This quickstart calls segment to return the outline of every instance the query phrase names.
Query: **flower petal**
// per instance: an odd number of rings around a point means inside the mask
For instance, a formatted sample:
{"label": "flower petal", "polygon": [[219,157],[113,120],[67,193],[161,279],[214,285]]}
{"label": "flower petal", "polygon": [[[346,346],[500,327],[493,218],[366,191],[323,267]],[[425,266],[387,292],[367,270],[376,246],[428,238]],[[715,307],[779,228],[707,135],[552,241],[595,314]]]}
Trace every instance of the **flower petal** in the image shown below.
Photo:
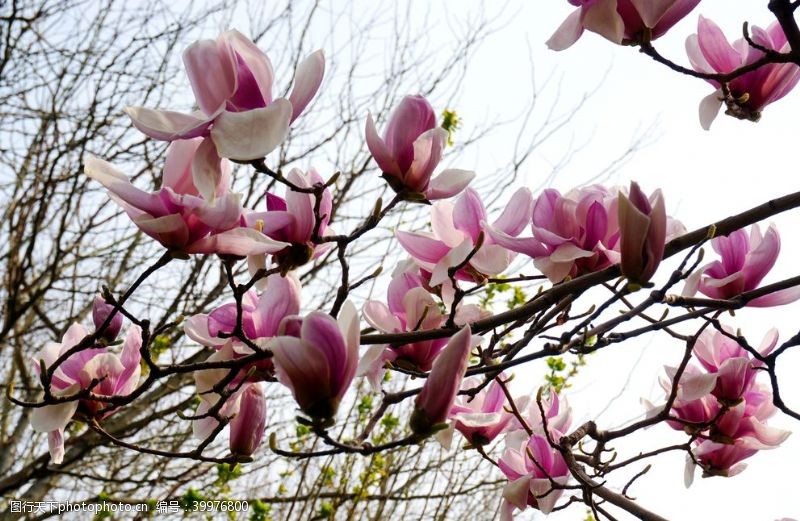
{"label": "flower petal", "polygon": [[433,200],[449,198],[458,194],[466,188],[476,175],[475,172],[471,171],[456,169],[445,169],[438,175],[431,179],[427,189],[425,195],[428,200]]}
{"label": "flower petal", "polygon": [[163,111],[150,109],[143,107],[126,107],[125,111],[131,119],[135,127],[141,132],[154,139],[166,141],[173,141],[177,139],[186,139],[198,137],[204,135],[212,124],[214,115],[200,117],[171,111]]}
{"label": "flower petal", "polygon": [[295,120],[303,111],[312,99],[318,90],[322,82],[325,69],[325,60],[323,50],[317,50],[301,62],[296,69],[295,75],[294,86],[290,95],[289,100],[292,105],[292,114],[290,122]]}
{"label": "flower petal", "polygon": [[286,99],[277,99],[267,107],[243,112],[224,112],[218,116],[211,131],[211,135],[220,156],[236,160],[252,160],[262,158],[271,152],[284,141],[287,135],[292,112],[292,104]]}
{"label": "flower petal", "polygon": [[186,253],[216,253],[240,256],[254,255],[278,252],[288,246],[288,243],[273,240],[260,232],[249,228],[239,227],[220,233],[214,234],[194,242],[186,249]]}

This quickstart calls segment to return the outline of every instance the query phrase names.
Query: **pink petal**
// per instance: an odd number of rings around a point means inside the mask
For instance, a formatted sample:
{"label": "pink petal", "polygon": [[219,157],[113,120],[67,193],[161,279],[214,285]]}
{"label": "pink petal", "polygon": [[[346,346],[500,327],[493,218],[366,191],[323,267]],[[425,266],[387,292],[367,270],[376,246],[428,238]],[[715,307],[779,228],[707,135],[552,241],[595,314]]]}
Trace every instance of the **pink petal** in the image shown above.
{"label": "pink petal", "polygon": [[202,117],[170,111],[162,111],[150,109],[143,107],[126,107],[125,111],[131,119],[136,128],[153,139],[168,141],[193,138],[205,135],[213,121],[213,117],[217,114]]}
{"label": "pink petal", "polygon": [[413,257],[421,261],[434,264],[447,255],[450,249],[446,244],[429,236],[414,232],[408,232],[397,230],[395,234],[402,247]]}
{"label": "pink petal", "polygon": [[455,228],[465,233],[476,243],[482,230],[481,221],[486,221],[486,213],[482,202],[477,193],[472,188],[467,188],[461,196],[456,201],[453,212],[453,221]]}
{"label": "pink petal", "polygon": [[61,464],[65,453],[64,444],[64,428],[51,431],[48,434],[48,447],[51,458],[52,464]]}
{"label": "pink petal", "polygon": [[58,404],[45,406],[33,409],[30,416],[31,427],[38,432],[50,432],[62,429],[67,425],[77,409],[78,405],[78,400]]}
{"label": "pink petal", "polygon": [[751,300],[748,304],[748,306],[755,307],[767,307],[778,306],[788,304],[800,299],[800,287],[793,287],[782,290]]}
{"label": "pink petal", "polygon": [[266,281],[266,288],[259,299],[255,309],[252,314],[252,319],[255,326],[256,338],[272,337],[277,335],[278,327],[284,317],[298,314],[300,310],[300,283],[291,272],[284,277],[277,274],[270,275]]}
{"label": "pink petal", "polygon": [[521,510],[525,510],[527,506],[531,477],[527,475],[525,475],[505,485],[502,492],[503,498],[516,507]]}
{"label": "pink petal", "polygon": [[471,265],[483,274],[490,276],[498,275],[507,269],[515,254],[511,253],[502,246],[495,244],[484,244],[473,256],[470,261]]}
{"label": "pink petal", "polygon": [[549,255],[548,251],[543,244],[533,237],[518,238],[508,235],[492,226],[487,224],[484,229],[494,243],[514,252],[522,253],[532,258],[547,256]]}
{"label": "pink petal", "polygon": [[534,204],[533,197],[529,189],[523,187],[517,190],[512,196],[499,218],[492,224],[496,229],[501,231],[508,235],[516,237],[530,223]]}
{"label": "pink petal", "polygon": [[431,226],[435,237],[451,248],[457,247],[464,239],[467,235],[455,227],[453,214],[455,209],[454,205],[448,201],[441,201],[432,205],[431,214]]}
{"label": "pink petal", "polygon": [[294,86],[290,95],[289,100],[291,102],[293,111],[290,121],[294,121],[303,111],[312,99],[318,90],[322,82],[325,68],[325,62],[323,50],[317,50],[298,65],[295,75]]}
{"label": "pink petal", "polygon": [[99,182],[110,192],[129,205],[144,212],[154,215],[159,215],[166,212],[166,208],[158,195],[145,192],[132,185],[127,177],[107,162],[88,154],[85,159],[84,171],[87,176]]}
{"label": "pink petal", "polygon": [[630,0],[639,14],[646,27],[650,28],[654,28],[665,14],[676,2],[676,0]]}
{"label": "pink petal", "polygon": [[369,324],[380,331],[389,333],[399,331],[403,328],[400,321],[390,310],[384,303],[373,300],[367,300],[364,305],[363,310],[364,317]]}
{"label": "pink petal", "polygon": [[218,253],[245,257],[243,256],[274,253],[283,249],[290,244],[283,242],[275,241],[254,229],[239,227],[220,233],[214,234],[194,242],[186,249],[186,253]]}
{"label": "pink petal", "polygon": [[584,28],[600,35],[614,43],[621,45],[625,30],[624,21],[617,11],[617,0],[599,0],[591,6],[584,8],[582,22]]}
{"label": "pink petal", "polygon": [[698,30],[697,34],[699,47],[704,57],[712,68],[717,72],[723,73],[727,73],[732,71],[742,64],[742,59],[738,52],[732,47],[719,27],[712,21],[700,15],[698,22]]}
{"label": "pink petal", "polygon": [[236,88],[236,70],[234,57],[231,48],[226,45],[221,45],[215,40],[200,40],[189,46],[183,53],[183,62],[198,104],[201,110],[209,115],[217,111],[234,92]]}
{"label": "pink petal", "polygon": [[287,135],[292,111],[292,106],[290,102],[284,99],[277,99],[267,107],[243,112],[223,112],[215,121],[211,134],[220,156],[236,160],[250,160],[262,158],[268,154],[283,142]]}
{"label": "pink petal", "polygon": [[301,408],[313,405],[313,400],[320,396],[330,394],[331,379],[328,359],[321,349],[309,343],[294,337],[282,336],[274,339],[270,344],[274,359],[276,376],[281,383],[290,389]]}
{"label": "pink petal", "polygon": [[[295,220],[295,225],[289,239],[293,242],[304,243],[310,240],[316,223],[316,217],[314,211],[315,203],[315,199],[313,195],[305,193],[292,191],[292,189],[287,190],[286,199],[287,208]],[[287,176],[287,179],[294,184],[303,188],[310,188],[313,183],[296,168],[291,170]],[[321,217],[324,213],[321,204],[320,211]]]}
{"label": "pink petal", "polygon": [[369,150],[379,167],[384,172],[392,175],[402,181],[402,172],[397,162],[383,140],[378,133],[373,119],[371,114],[368,114],[365,131],[366,141]]}
{"label": "pink petal", "polygon": [[[763,239],[757,245],[751,241],[752,250],[747,255],[742,272],[744,279],[745,290],[753,289],[757,286],[774,265],[780,250],[780,238],[774,224],[771,224],[764,235]],[[758,233],[756,227],[758,225],[754,225],[754,232]]]}
{"label": "pink petal", "polygon": [[424,132],[413,142],[413,160],[405,175],[404,181],[406,186],[411,190],[417,192],[422,192],[428,187],[432,173],[441,160],[442,154],[447,141],[448,132],[439,127]]}
{"label": "pink petal", "polygon": [[213,204],[203,204],[195,209],[193,213],[201,222],[216,231],[230,229],[238,224],[242,215],[241,194],[227,193],[215,200]]}
{"label": "pink petal", "polygon": [[199,195],[192,178],[192,163],[199,146],[205,140],[202,138],[192,138],[194,139],[172,141],[167,149],[166,158],[164,163],[162,187],[168,187],[178,194]]}
{"label": "pink petal", "polygon": [[442,171],[439,175],[431,179],[427,189],[425,195],[428,200],[433,200],[449,198],[458,194],[467,187],[475,176],[473,171],[454,169],[447,169]]}
{"label": "pink petal", "polygon": [[267,55],[262,52],[251,40],[236,30],[229,30],[221,35],[220,39],[226,41],[240,57],[249,70],[258,87],[262,99],[265,105],[269,105],[272,101],[272,87],[274,78],[272,65]]}
{"label": "pink petal", "polygon": [[214,143],[211,139],[204,139],[196,150],[194,157],[191,163],[191,171],[193,183],[200,195],[207,201],[214,202],[217,192],[217,188],[222,178],[221,160],[217,153]]}
{"label": "pink petal", "polygon": [[566,49],[573,45],[580,37],[583,33],[584,29],[581,19],[582,8],[578,8],[571,13],[547,41],[546,44],[548,48],[554,51],[561,51]]}
{"label": "pink petal", "polygon": [[344,376],[346,372],[347,358],[347,346],[337,323],[330,315],[322,312],[313,312],[304,317],[301,329],[301,339],[317,348],[325,357],[330,373],[331,392],[338,395],[342,385],[346,384]]}

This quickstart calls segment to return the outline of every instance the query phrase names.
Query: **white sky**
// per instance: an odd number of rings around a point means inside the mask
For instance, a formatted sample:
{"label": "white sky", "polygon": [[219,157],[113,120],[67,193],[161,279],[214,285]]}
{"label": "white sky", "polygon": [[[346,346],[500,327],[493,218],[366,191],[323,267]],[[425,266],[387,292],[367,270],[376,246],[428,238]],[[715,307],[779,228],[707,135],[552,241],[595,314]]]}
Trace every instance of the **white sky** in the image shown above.
{"label": "white sky", "polygon": [[[541,112],[549,110],[557,95],[564,112],[597,86],[597,90],[565,130],[557,135],[523,168],[526,186],[537,187],[569,146],[584,146],[553,183],[562,191],[585,182],[626,149],[635,136],[655,124],[653,138],[610,182],[624,184],[635,178],[648,191],[660,187],[664,190],[669,210],[691,230],[799,188],[796,117],[800,109],[800,91],[768,107],[757,125],[720,115],[709,133],[700,128],[697,113],[698,101],[713,90],[703,81],[678,75],[631,48],[615,46],[589,32],[573,47],[561,53],[550,52],[543,43],[573,8],[564,1],[518,1],[507,4],[502,11],[509,21],[503,30],[489,37],[475,58],[456,107],[466,122],[510,118],[524,111],[532,93],[529,59],[534,63],[538,82],[554,74],[550,87],[541,94]],[[748,470],[734,478],[697,479],[688,492],[683,485],[683,454],[665,455],[651,461],[654,469],[630,491],[647,507],[670,519],[725,519],[758,521],[800,516],[800,503],[796,491],[796,463],[800,454],[800,437],[796,433],[779,449],[761,452],[748,460]],[[640,413],[639,397],[658,400],[663,396],[655,381],[664,363],[675,365],[680,357],[681,346],[661,335],[643,343],[625,345],[592,357],[569,396],[578,422],[591,418],[618,394],[631,374],[627,390],[601,419],[601,427],[611,427]],[[682,42],[696,29],[698,13],[714,19],[731,38],[740,34],[743,20],[765,27],[772,21],[765,1],[707,0],[655,45],[662,53],[680,63],[687,63]],[[797,332],[796,305],[781,308],[741,310],[726,322],[742,329],[756,344],[769,327],[778,327],[783,340]],[[773,219],[782,233],[783,253],[766,283],[797,274],[793,267],[800,248],[792,239],[799,219],[796,211]],[[512,153],[515,136],[502,131],[477,151],[475,170],[493,171]],[[800,367],[800,354],[782,357],[782,393],[800,410],[800,388],[794,371]],[[440,14],[454,20],[481,8],[496,14],[499,3],[462,1],[446,3],[450,10]],[[656,427],[647,432],[648,438],[641,447],[645,450],[684,439],[666,427]],[[798,431],[797,423],[779,414],[770,424]],[[582,520],[580,507],[549,519]],[[534,376],[545,372],[542,364],[530,370]]]}

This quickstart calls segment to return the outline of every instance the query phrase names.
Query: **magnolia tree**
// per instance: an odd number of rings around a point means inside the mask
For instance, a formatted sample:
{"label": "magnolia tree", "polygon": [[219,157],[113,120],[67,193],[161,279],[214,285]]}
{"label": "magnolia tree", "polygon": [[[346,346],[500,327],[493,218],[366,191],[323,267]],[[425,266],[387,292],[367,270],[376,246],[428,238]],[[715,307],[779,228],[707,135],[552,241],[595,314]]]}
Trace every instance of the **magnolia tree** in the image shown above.
{"label": "magnolia tree", "polygon": [[[272,453],[288,460],[325,460],[346,454],[367,460],[396,457],[436,442],[447,452],[467,451],[481,458],[475,473],[496,476],[500,485],[484,498],[506,520],[532,508],[545,514],[564,509],[589,509],[593,519],[615,519],[621,510],[643,520],[665,519],[627,493],[633,482],[648,473],[648,460],[666,453],[685,458],[687,487],[696,474],[721,480],[742,473],[747,459],[779,447],[790,433],[769,424],[776,413],[800,417],[784,400],[776,370],[781,356],[798,344],[798,333],[771,331],[762,339],[746,339],[729,312],[746,306],[784,306],[800,298],[800,277],[764,283],[781,250],[778,229],[758,222],[800,205],[800,194],[790,194],[689,232],[666,208],[664,194],[654,187],[589,185],[565,192],[518,187],[503,205],[489,210],[473,185],[480,176],[471,170],[440,167],[456,126],[454,115],[412,91],[395,104],[388,119],[363,109],[363,140],[380,172],[368,183],[389,186],[392,198],[377,198],[357,224],[337,222],[339,191],[349,187],[336,171],[276,167],[273,153],[307,114],[325,83],[325,49],[300,59],[292,78],[276,78],[268,56],[244,34],[233,29],[189,45],[182,57],[198,110],[186,114],[164,106],[125,108],[133,125],[149,139],[170,143],[159,163],[160,185],[153,193],[135,185],[121,167],[87,153],[84,174],[104,187],[140,231],[161,246],[161,252],[125,290],[106,287],[94,300],[91,319],[70,325],[60,342],[48,342],[29,363],[40,383],[40,398],[9,394],[11,402],[30,409],[31,429],[46,434],[52,465],[63,462],[71,422],[82,421],[105,442],[158,457],[247,466]],[[712,20],[701,17],[685,44],[691,69],[660,54],[653,42],[695,9],[701,0],[568,0],[575,8],[546,44],[557,52],[571,47],[587,30],[617,44],[630,45],[678,73],[708,81],[713,87],[700,104],[700,122],[707,130],[722,107],[733,117],[757,122],[765,106],[788,94],[800,79],[800,32],[794,14],[799,4],[788,0],[769,1],[775,20],[767,29],[745,26],[743,37],[731,44]],[[563,380],[552,378],[513,389],[509,382],[529,364],[569,353],[581,356],[657,332],[667,334],[683,354],[651,377],[665,389],[662,401],[644,404],[639,420],[613,428],[591,421],[575,425]],[[210,257],[221,269],[225,301],[192,315],[156,324],[132,301],[148,280],[170,264]],[[194,382],[193,412],[174,411],[175,420],[191,423],[194,446],[173,451],[115,436],[105,423],[142,401],[159,383],[188,374]],[[394,212],[423,208],[394,230],[390,246],[399,262],[354,274],[364,243]],[[303,276],[323,258],[336,263],[336,284],[324,309],[310,311],[303,301]],[[617,458],[615,449],[637,433],[646,437],[660,423],[683,434],[683,442]],[[158,359],[159,339],[177,330],[204,349],[202,358],[166,363]],[[270,179],[270,188],[251,206],[232,187],[232,165],[244,165],[248,175]],[[294,425],[271,422],[274,397],[286,391],[294,398]],[[385,294],[362,300],[356,290],[381,274],[392,273]],[[518,291],[510,310],[498,311],[490,295],[512,284]],[[280,429],[302,432],[303,442],[281,443]],[[678,256],[674,269],[659,269],[663,259]],[[367,384],[378,401],[361,399]],[[340,506],[352,493],[331,494]],[[714,253],[704,262],[702,247],[709,243]],[[358,417],[341,413],[355,404]],[[536,288],[530,298],[520,288]]]}

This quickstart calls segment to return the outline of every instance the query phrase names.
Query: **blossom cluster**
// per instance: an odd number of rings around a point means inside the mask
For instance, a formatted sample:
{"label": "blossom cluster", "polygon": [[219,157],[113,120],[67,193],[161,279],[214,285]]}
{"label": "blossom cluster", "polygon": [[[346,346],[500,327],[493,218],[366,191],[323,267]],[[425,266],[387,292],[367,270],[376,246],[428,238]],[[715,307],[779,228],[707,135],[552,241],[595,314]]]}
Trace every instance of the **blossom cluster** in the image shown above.
{"label": "blossom cluster", "polygon": [[[741,462],[761,450],[775,448],[789,436],[790,432],[767,425],[767,420],[776,413],[771,390],[757,381],[758,374],[765,364],[752,356],[741,344],[732,328],[724,327],[717,331],[704,330],[693,346],[694,357],[702,366],[688,365],[678,382],[676,398],[672,405],[669,425],[675,429],[685,431],[693,437],[693,448],[687,459],[686,484],[691,484],[696,464],[702,468],[704,476],[716,475],[732,476],[741,472],[747,466]],[[767,356],[776,346],[779,334],[774,329],[769,331],[756,351],[761,357]],[[678,368],[666,367],[667,378],[661,378],[660,383],[669,395]]]}
{"label": "blossom cluster", "polygon": [[[387,369],[400,369],[424,377],[407,424],[414,441],[434,435],[448,448],[457,430],[471,447],[482,447],[505,435],[505,450],[496,464],[509,481],[503,492],[505,518],[529,506],[550,513],[571,475],[557,442],[570,427],[571,410],[554,389],[538,401],[526,395],[512,400],[502,371],[486,380],[466,375],[482,338],[472,331],[490,312],[464,300],[463,285],[481,286],[507,272],[519,255],[554,285],[617,265],[632,289],[648,285],[655,276],[668,242],[686,231],[680,222],[668,216],[662,191],[646,194],[635,181],[628,187],[585,186],[563,193],[551,187],[535,195],[525,186],[515,191],[495,219],[471,184],[476,173],[456,168],[438,170],[449,138],[429,101],[420,95],[406,96],[390,115],[381,134],[372,115],[366,117],[365,142],[384,178],[400,202],[430,204],[430,230],[397,229],[393,236],[410,257],[394,269],[385,300],[369,299],[360,311],[348,299],[335,314],[303,310],[298,269],[339,245],[330,225],[334,209],[330,182],[312,168],[275,175],[287,187],[283,197],[267,191],[260,210],[243,207],[241,195],[233,191],[232,162],[259,161],[280,145],[322,84],[326,61],[319,50],[298,65],[289,98],[272,98],[273,72],[269,58],[242,34],[230,30],[215,40],[198,41],[184,52],[185,67],[199,110],[190,114],[137,107],[127,109],[134,125],[151,138],[168,142],[160,188],[152,193],[136,188],[127,176],[102,159],[87,157],[84,172],[103,185],[140,230],[164,246],[173,257],[215,253],[230,263],[246,258],[253,281],[234,300],[184,320],[184,332],[191,340],[209,349],[208,367],[193,373],[199,404],[193,422],[194,436],[205,441],[227,428],[231,455],[249,457],[260,447],[267,424],[269,386],[282,384],[292,395],[303,420],[320,431],[331,426],[356,377],[365,376],[377,392]],[[781,443],[787,434],[764,424],[774,411],[769,390],[755,382],[759,364],[730,335],[703,333],[693,349],[704,370],[689,366],[681,379],[669,424],[694,436],[692,458],[708,474],[732,475],[741,470],[740,460]],[[140,381],[143,343],[139,325],[129,326],[120,355],[109,352],[123,326],[122,306],[97,299],[93,309],[94,333],[75,323],[60,342],[48,344],[34,362],[48,398],[57,401],[34,410],[32,427],[47,434],[54,462],[64,457],[64,428],[73,416],[99,421],[118,409],[115,400],[135,393]],[[700,1],[570,0],[577,8],[548,43],[555,49],[567,48],[587,29],[618,43],[645,42],[657,38],[694,8]],[[686,296],[700,292],[713,299],[729,299],[758,288],[778,256],[780,241],[774,225],[764,235],[756,225],[748,235],[741,229],[711,242],[720,259],[702,267],[686,281]],[[796,68],[776,66],[757,77],[744,75],[728,87],[740,108],[754,114],[786,93],[798,80]],[[737,44],[723,57],[717,27],[701,17],[699,32],[688,45],[695,69],[723,71],[757,59]],[[361,352],[361,315],[369,326],[388,335],[447,329],[449,335],[373,346]],[[800,297],[800,292],[791,289],[748,300],[750,306],[782,305]],[[762,46],[777,49],[786,45],[781,30],[773,28],[756,33]],[[764,356],[776,345],[777,333],[771,333],[759,352]],[[662,381],[669,394],[672,379]]]}

